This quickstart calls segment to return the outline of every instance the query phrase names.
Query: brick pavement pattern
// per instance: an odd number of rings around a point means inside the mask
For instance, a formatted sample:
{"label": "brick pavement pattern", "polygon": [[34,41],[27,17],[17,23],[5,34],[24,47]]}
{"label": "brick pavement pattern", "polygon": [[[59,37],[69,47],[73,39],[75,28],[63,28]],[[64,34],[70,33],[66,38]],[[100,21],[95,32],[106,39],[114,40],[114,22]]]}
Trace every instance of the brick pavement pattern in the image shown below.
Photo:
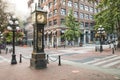
{"label": "brick pavement pattern", "polygon": [[[0,63],[0,80],[120,80],[119,78],[113,75],[109,74],[94,70],[87,69],[78,67],[74,65],[75,66],[71,65],[63,64],[60,66],[59,67],[57,63],[56,63],[51,62],[48,64],[46,69],[44,69],[36,70],[30,67],[30,61],[28,60],[26,60],[21,63],[15,64],[17,65],[12,65],[8,62],[4,62]],[[93,50],[88,53],[79,55],[79,58],[82,57],[80,58],[88,57],[94,55],[94,56],[97,55],[109,55],[111,51],[110,49],[107,49],[101,54],[98,52],[93,51]],[[0,54],[7,57],[12,54],[6,54],[8,55],[4,54]],[[78,56],[77,54],[77,56],[73,55],[74,56],[69,56],[72,57],[77,58]],[[119,56],[119,50],[114,53],[117,54],[118,54]],[[46,51],[49,50],[47,51],[51,50],[51,49],[46,49]],[[56,49],[53,49],[52,50],[57,51]],[[75,47],[74,50],[77,50]]]}
{"label": "brick pavement pattern", "polygon": [[96,71],[85,69],[77,67],[75,67],[68,65],[62,64],[62,66],[59,66],[55,63],[50,63],[46,69],[34,70],[36,69],[30,68],[29,63],[29,61],[26,62],[20,63],[19,63],[16,65],[11,65],[8,63],[2,63],[0,66],[0,80],[116,80],[115,76],[111,75]]}

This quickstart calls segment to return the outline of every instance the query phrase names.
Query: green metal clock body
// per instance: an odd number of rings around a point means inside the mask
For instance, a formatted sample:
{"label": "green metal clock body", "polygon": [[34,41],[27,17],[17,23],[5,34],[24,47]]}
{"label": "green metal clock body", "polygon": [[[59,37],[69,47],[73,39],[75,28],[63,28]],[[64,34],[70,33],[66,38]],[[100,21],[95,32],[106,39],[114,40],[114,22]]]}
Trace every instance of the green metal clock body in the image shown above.
{"label": "green metal clock body", "polygon": [[46,54],[44,52],[44,26],[47,22],[47,13],[42,11],[36,10],[32,13],[32,14],[33,28],[34,26],[33,30],[34,28],[33,33],[33,48],[32,57],[30,61],[30,66],[31,66],[37,69],[46,68],[47,67]]}

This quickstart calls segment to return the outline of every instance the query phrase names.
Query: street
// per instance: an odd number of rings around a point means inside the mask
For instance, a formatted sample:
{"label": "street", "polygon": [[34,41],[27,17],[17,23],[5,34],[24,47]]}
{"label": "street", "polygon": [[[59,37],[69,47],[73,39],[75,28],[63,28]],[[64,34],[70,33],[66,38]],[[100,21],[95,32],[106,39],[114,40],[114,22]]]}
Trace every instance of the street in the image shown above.
{"label": "street", "polygon": [[[92,45],[93,46],[89,45],[91,46],[77,47],[60,48],[55,49],[57,48],[49,48],[51,49],[45,48],[45,53],[48,54],[50,59],[49,58],[49,63],[48,65],[53,63],[55,59],[56,61],[56,65],[58,64],[58,60],[57,60],[59,55],[60,55],[62,60],[61,59],[61,63],[62,65],[67,64],[73,66],[82,68],[87,69],[98,71],[112,75],[118,76],[116,77],[119,78],[120,74],[120,53],[118,52],[117,52],[114,54],[112,54],[111,50],[108,45],[104,45],[104,50],[101,54],[99,51],[95,52],[95,48],[94,47],[96,46]],[[16,46],[15,50],[17,61],[18,65],[19,64],[20,56],[21,53],[22,55],[22,62],[25,62],[29,63],[31,56],[32,51],[32,47],[22,47]],[[11,58],[11,54],[13,54],[8,52],[7,55],[4,50],[2,50],[2,54],[0,56],[0,62],[1,64],[4,63],[10,64]],[[12,46],[7,46],[9,50],[10,48],[11,50]],[[29,67],[29,64],[28,65]]]}

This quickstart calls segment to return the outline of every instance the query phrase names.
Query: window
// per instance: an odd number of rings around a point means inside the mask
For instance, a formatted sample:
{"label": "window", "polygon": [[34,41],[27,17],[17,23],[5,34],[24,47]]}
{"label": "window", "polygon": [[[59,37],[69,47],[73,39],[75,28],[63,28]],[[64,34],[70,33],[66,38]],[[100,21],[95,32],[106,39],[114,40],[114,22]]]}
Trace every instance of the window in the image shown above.
{"label": "window", "polygon": [[84,22],[81,22],[80,25],[80,27],[84,27]]}
{"label": "window", "polygon": [[54,0],[54,5],[58,4],[57,3],[57,0]]}
{"label": "window", "polygon": [[72,7],[72,1],[68,1],[68,6],[71,7]]}
{"label": "window", "polygon": [[67,5],[66,4],[65,0],[61,0],[61,2],[63,5]]}
{"label": "window", "polygon": [[85,14],[85,19],[89,19],[89,14]]}
{"label": "window", "polygon": [[80,0],[83,1],[85,0]]}
{"label": "window", "polygon": [[95,8],[95,13],[99,12],[97,11],[99,10]]}
{"label": "window", "polygon": [[89,7],[87,6],[85,6],[85,10],[88,11],[89,11]]}
{"label": "window", "polygon": [[47,1],[45,0],[38,0],[41,1],[41,4]]}
{"label": "window", "polygon": [[53,14],[56,15],[58,13],[57,9],[55,9]]}
{"label": "window", "polygon": [[61,15],[66,15],[66,9],[61,9]]}
{"label": "window", "polygon": [[61,19],[61,24],[64,24],[65,20],[66,19]]}
{"label": "window", "polygon": [[52,6],[52,2],[49,3],[49,8],[53,7]]}
{"label": "window", "polygon": [[87,3],[88,1],[89,0],[85,0],[83,1]]}
{"label": "window", "polygon": [[93,20],[93,15],[89,15],[90,20]]}
{"label": "window", "polygon": [[78,12],[75,11],[74,13],[74,17],[76,17],[77,19],[78,15]]}
{"label": "window", "polygon": [[49,26],[53,25],[52,24],[52,21],[49,21]]}
{"label": "window", "polygon": [[54,21],[53,19],[53,24],[56,25],[57,23],[57,19],[55,19]]}
{"label": "window", "polygon": [[76,8],[78,8],[78,3],[76,1],[74,4],[75,9]]}
{"label": "window", "polygon": [[94,23],[90,23],[90,27],[93,27],[94,25]]}
{"label": "window", "polygon": [[92,1],[88,1],[90,2],[88,3],[93,5],[93,2]]}
{"label": "window", "polygon": [[84,13],[80,13],[80,18],[83,19],[84,19]]}
{"label": "window", "polygon": [[48,16],[51,17],[52,16],[52,12],[50,12]]}
{"label": "window", "polygon": [[80,9],[84,10],[84,5],[82,4],[80,4]]}
{"label": "window", "polygon": [[93,7],[90,7],[90,12],[93,12]]}
{"label": "window", "polygon": [[43,4],[43,0],[41,0],[41,4]]}
{"label": "window", "polygon": [[97,2],[94,3],[96,7],[98,4]]}
{"label": "window", "polygon": [[85,22],[85,27],[88,27],[89,23],[87,22]]}

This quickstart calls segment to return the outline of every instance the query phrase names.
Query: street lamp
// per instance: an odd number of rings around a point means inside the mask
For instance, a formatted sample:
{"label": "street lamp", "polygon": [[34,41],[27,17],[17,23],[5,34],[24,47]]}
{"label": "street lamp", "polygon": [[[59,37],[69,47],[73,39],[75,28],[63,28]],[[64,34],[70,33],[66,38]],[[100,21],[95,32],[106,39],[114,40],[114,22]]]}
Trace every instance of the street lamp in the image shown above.
{"label": "street lamp", "polygon": [[1,43],[0,48],[0,55],[1,53],[1,47],[2,49],[1,39],[3,38],[2,35],[3,35],[0,31],[0,45]]}
{"label": "street lamp", "polygon": [[13,37],[12,35],[13,39],[13,43],[12,41],[13,47],[13,52],[12,57],[11,64],[17,64],[15,50],[15,34],[16,30],[19,30],[18,23],[19,25],[18,18],[17,20],[16,16],[12,15],[14,16],[9,16],[8,20],[9,18],[8,23],[9,21],[9,27],[8,25],[7,29],[12,31],[13,33]]}
{"label": "street lamp", "polygon": [[105,32],[103,27],[102,26],[101,24],[99,28],[98,27],[98,32],[97,32],[100,36],[100,52],[104,51],[103,50],[102,43],[102,36]]}
{"label": "street lamp", "polygon": [[0,41],[2,37],[3,39],[3,35],[0,30]]}

